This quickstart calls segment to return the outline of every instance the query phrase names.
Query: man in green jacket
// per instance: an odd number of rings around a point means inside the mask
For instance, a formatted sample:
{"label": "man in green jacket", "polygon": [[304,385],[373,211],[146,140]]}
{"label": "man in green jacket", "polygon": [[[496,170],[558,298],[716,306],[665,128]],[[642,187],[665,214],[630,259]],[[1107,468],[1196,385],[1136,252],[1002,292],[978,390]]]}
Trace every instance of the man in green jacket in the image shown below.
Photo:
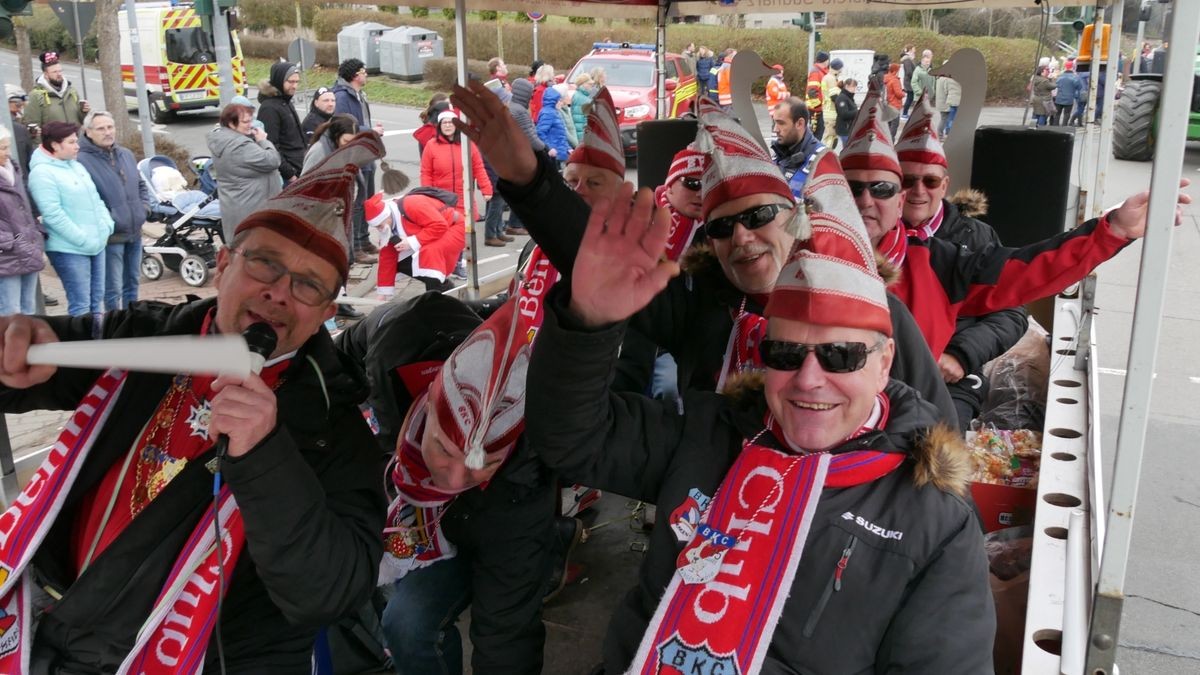
{"label": "man in green jacket", "polygon": [[911,81],[914,100],[919,100],[923,94],[928,93],[932,100],[935,93],[936,85],[935,79],[931,72],[932,52],[929,50],[924,50],[920,63],[914,69]]}
{"label": "man in green jacket", "polygon": [[41,126],[48,122],[55,121],[66,122],[81,125],[91,108],[87,101],[81,99],[78,91],[64,76],[57,52],[44,52],[39,56],[43,73],[37,80],[30,94],[24,115],[25,122]]}

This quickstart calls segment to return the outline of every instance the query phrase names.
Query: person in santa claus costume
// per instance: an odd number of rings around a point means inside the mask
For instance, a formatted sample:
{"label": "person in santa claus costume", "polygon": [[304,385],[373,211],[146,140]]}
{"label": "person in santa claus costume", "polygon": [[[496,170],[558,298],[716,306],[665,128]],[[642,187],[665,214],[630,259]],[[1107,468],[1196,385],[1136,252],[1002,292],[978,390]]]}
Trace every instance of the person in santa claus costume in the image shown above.
{"label": "person in santa claus costume", "polygon": [[380,242],[380,257],[377,275],[377,292],[380,299],[386,300],[394,295],[396,274],[401,273],[422,282],[427,291],[444,291],[454,287],[449,278],[465,248],[465,231],[459,211],[437,196],[421,193],[422,187],[403,196],[391,197],[378,193],[367,199],[364,205],[364,213],[370,227],[374,229]]}
{"label": "person in santa claus costume", "polygon": [[[528,372],[526,435],[544,461],[562,475],[658,505],[657,519],[639,579],[611,620],[603,649],[604,672],[657,673],[908,672],[990,674],[995,623],[981,528],[966,498],[969,456],[955,431],[937,423],[937,412],[908,386],[887,376],[896,348],[885,286],[835,155],[823,150],[808,183],[811,209],[765,303],[766,333],[757,350],[766,373],[731,396],[685,391],[683,410],[634,394],[610,393],[607,380],[628,319],[663,289],[678,268],[660,255],[670,225],[666,212],[653,213],[651,193],[643,190],[631,205],[632,187],[593,211],[569,281],[553,288]],[[761,179],[728,126],[707,116],[696,142],[711,154],[705,180],[706,201]]]}

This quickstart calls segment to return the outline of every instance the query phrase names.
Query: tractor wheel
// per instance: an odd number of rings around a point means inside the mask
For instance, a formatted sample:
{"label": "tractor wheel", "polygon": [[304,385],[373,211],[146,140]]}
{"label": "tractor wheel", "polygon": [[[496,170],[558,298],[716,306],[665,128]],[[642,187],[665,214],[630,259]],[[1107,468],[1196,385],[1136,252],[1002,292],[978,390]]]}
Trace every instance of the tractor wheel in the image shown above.
{"label": "tractor wheel", "polygon": [[1162,86],[1161,82],[1153,80],[1136,80],[1127,84],[1115,108],[1112,142],[1113,156],[1118,159],[1136,161],[1147,161],[1153,158],[1154,150],[1155,119],[1158,109]]}

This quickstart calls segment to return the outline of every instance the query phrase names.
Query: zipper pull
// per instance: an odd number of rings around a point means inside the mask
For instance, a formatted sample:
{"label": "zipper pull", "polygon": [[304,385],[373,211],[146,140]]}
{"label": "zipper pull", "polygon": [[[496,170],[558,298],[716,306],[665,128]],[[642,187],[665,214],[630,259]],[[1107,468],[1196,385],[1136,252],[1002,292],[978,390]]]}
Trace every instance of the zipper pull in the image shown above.
{"label": "zipper pull", "polygon": [[842,586],[842,577],[845,569],[852,554],[857,539],[853,538],[843,551],[842,555],[837,564],[834,575],[834,591],[840,591]]}

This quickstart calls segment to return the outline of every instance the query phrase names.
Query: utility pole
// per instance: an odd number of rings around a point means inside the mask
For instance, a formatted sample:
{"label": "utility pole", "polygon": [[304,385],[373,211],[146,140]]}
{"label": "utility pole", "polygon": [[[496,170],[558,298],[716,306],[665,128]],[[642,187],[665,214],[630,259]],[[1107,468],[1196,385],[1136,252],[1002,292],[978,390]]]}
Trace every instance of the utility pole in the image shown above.
{"label": "utility pole", "polygon": [[218,65],[220,102],[222,108],[234,97],[231,43],[231,38],[226,15],[220,0],[212,3],[213,15],[213,34]]}
{"label": "utility pole", "polygon": [[816,28],[814,24],[814,13],[810,12],[808,14],[810,30],[808,32],[808,72],[811,72],[814,64],[816,44]]}
{"label": "utility pole", "polygon": [[133,59],[134,74],[138,106],[138,116],[143,148],[144,157],[151,157],[156,154],[147,89],[137,21],[135,0],[125,0],[125,6],[130,33],[130,46]]}

